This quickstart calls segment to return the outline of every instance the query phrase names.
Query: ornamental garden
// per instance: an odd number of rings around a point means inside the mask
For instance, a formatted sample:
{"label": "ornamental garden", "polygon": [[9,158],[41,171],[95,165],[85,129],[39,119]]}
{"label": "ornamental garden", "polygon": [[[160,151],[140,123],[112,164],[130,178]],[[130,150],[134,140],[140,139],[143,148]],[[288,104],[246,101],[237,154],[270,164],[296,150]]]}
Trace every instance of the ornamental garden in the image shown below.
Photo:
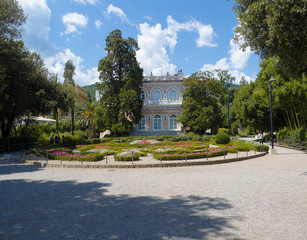
{"label": "ornamental garden", "polygon": [[225,155],[228,153],[236,153],[242,151],[248,151],[267,152],[269,147],[255,142],[248,142],[236,139],[230,139],[228,135],[224,133],[213,136],[175,136],[153,137],[135,138],[131,137],[125,138],[92,139],[89,143],[78,145],[71,141],[67,140],[60,144],[46,146],[39,149],[33,149],[28,153],[35,153],[43,155],[50,160],[75,161],[86,161],[93,162],[106,160],[106,156],[114,155],[114,161],[136,161],[145,156],[151,156],[158,161],[183,160],[212,158],[213,157]]}

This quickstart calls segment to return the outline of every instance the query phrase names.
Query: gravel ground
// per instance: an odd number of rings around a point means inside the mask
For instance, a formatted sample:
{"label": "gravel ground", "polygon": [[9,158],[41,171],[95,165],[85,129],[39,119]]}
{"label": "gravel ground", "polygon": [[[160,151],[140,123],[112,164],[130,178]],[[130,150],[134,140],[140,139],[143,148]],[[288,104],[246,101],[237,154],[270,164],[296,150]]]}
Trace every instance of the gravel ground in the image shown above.
{"label": "gravel ground", "polygon": [[276,147],[279,155],[270,155],[250,160],[225,164],[192,167],[129,169],[96,169],[36,168],[0,159],[0,239],[118,239],[122,240],[133,239],[274,239],[282,240],[307,239],[307,153]]}

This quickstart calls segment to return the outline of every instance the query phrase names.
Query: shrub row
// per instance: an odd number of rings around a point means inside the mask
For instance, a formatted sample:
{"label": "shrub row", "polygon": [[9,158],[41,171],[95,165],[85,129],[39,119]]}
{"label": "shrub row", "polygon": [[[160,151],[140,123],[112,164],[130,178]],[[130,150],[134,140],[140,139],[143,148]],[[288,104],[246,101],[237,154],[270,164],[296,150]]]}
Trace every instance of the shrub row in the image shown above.
{"label": "shrub row", "polygon": [[[160,154],[154,154],[154,158],[158,160],[160,160],[160,157],[161,157],[162,160],[177,160],[194,159],[205,158],[207,157],[207,153],[186,153],[188,154],[168,155],[163,154],[160,156]],[[221,150],[216,152],[210,153],[208,153],[208,158],[213,157],[225,155],[224,154],[224,150]],[[227,150],[225,153],[226,154],[227,154]]]}
{"label": "shrub row", "polygon": [[[98,155],[90,157],[82,157],[81,155],[78,157],[62,156],[62,160],[65,161],[80,161],[95,162],[101,160],[105,157],[105,154],[102,154]],[[60,160],[61,158],[61,156],[50,154],[48,154],[48,159],[55,160]]]}
{"label": "shrub row", "polygon": [[[132,161],[132,155],[118,156],[120,155],[115,154],[114,157],[115,161]],[[134,153],[133,156],[133,161],[135,161],[139,160],[139,159],[141,155],[140,153]]]}

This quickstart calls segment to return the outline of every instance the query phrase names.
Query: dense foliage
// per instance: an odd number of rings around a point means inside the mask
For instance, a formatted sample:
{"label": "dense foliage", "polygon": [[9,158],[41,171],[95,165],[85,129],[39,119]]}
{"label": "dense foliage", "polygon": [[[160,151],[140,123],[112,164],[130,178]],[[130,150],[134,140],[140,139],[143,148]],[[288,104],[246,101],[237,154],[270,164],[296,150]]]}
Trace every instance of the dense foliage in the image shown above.
{"label": "dense foliage", "polygon": [[306,24],[307,8],[307,1],[299,0],[248,0],[235,0],[235,5],[234,9],[237,15],[239,25],[236,28],[236,34],[234,40],[239,43],[244,43],[240,46],[244,49],[249,46],[251,50],[260,55],[263,59],[267,59],[271,57],[278,57],[280,66],[287,75],[293,77],[301,77],[302,73],[306,72],[307,68],[307,44],[306,40],[307,32]]}
{"label": "dense foliage", "polygon": [[183,127],[189,127],[191,131],[196,133],[203,134],[207,129],[211,129],[213,132],[217,132],[218,128],[221,126],[223,119],[221,111],[221,105],[218,100],[220,96],[222,89],[222,83],[214,78],[212,73],[208,72],[197,72],[192,75],[184,81],[185,90],[183,94],[182,112],[181,113],[178,120],[185,126]]}
{"label": "dense foliage", "polygon": [[120,30],[113,30],[106,39],[106,57],[102,58],[99,63],[98,70],[100,73],[100,77],[101,83],[97,85],[98,89],[101,90],[102,97],[99,102],[100,106],[97,111],[98,118],[97,122],[100,129],[101,130],[109,129],[113,135],[122,134],[128,134],[134,124],[138,123],[140,119],[143,103],[140,97],[141,93],[141,88],[143,81],[143,71],[140,67],[136,59],[136,50],[139,48],[137,43],[133,38],[124,39]]}
{"label": "dense foliage", "polygon": [[215,137],[215,140],[217,144],[228,144],[230,142],[230,138],[227,133],[222,132],[218,133]]}

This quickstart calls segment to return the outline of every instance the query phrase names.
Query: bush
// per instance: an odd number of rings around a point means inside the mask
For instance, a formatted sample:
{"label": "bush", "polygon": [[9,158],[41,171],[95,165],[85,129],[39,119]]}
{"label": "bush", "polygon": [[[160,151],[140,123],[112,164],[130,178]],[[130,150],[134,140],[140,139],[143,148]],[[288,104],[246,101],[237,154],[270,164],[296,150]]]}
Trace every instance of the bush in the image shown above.
{"label": "bush", "polygon": [[219,128],[218,131],[218,133],[224,133],[228,134],[228,129],[226,128]]}
{"label": "bush", "polygon": [[92,144],[96,144],[101,143],[100,139],[98,138],[94,138],[90,140],[91,145]]}
{"label": "bush", "polygon": [[230,141],[230,136],[229,138],[228,134],[224,133],[218,133],[215,137],[215,142],[218,144],[228,144]]}
{"label": "bush", "polygon": [[[123,155],[115,154],[114,157],[115,161],[132,161],[132,154],[130,155]],[[136,153],[134,153],[133,156],[133,161],[135,161],[139,160],[140,154]]]}
{"label": "bush", "polygon": [[281,130],[277,133],[277,139],[287,139],[297,141],[304,141],[306,140],[306,136],[307,132],[306,127],[302,127],[294,130],[290,130],[286,128],[285,128]]}
{"label": "bush", "polygon": [[202,139],[203,138],[199,135],[196,135],[194,138],[195,141],[201,141]]}

